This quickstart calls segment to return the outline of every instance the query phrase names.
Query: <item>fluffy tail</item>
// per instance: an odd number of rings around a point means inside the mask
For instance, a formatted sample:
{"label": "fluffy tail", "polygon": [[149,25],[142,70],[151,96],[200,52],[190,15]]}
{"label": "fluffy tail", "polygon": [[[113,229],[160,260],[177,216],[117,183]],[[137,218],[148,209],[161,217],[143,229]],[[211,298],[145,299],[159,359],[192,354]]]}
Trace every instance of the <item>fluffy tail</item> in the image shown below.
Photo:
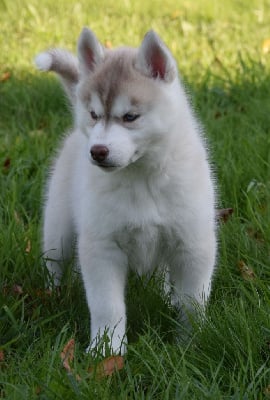
{"label": "fluffy tail", "polygon": [[42,71],[52,71],[58,74],[67,95],[72,105],[74,105],[76,96],[75,89],[77,83],[79,79],[79,71],[78,60],[73,54],[68,51],[61,49],[51,49],[37,55],[35,59],[35,63],[37,68]]}

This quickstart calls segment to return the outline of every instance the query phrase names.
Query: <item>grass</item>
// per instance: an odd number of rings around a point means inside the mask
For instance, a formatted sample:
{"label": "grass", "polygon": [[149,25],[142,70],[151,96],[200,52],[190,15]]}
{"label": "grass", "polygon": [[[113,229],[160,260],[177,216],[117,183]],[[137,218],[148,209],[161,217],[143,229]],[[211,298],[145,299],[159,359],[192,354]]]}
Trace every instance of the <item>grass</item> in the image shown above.
{"label": "grass", "polygon": [[[270,61],[270,50],[264,42],[269,36],[270,0],[254,1],[228,0],[224,2],[205,0],[195,2],[166,0],[142,1],[74,1],[0,0],[1,57],[0,68],[0,225],[0,347],[5,357],[0,363],[0,398],[15,399],[169,399],[262,399],[270,397],[270,287]],[[46,276],[40,245],[42,195],[49,164],[63,133],[71,124],[71,118],[59,85],[54,77],[37,73],[32,66],[32,59],[37,52],[51,46],[59,46],[74,50],[77,37],[83,25],[91,26],[103,43],[109,41],[115,46],[123,44],[138,45],[144,33],[152,27],[161,35],[173,52],[198,113],[206,129],[213,164],[217,177],[220,207],[234,207],[234,216],[219,229],[219,256],[213,290],[204,323],[198,319],[193,321],[193,331],[189,339],[177,341],[179,327],[175,314],[162,292],[159,276],[148,281],[130,276],[127,294],[129,337],[130,343],[124,369],[104,380],[93,379],[87,372],[88,366],[99,362],[84,354],[89,336],[87,307],[80,279],[66,273],[61,296],[44,294]],[[71,337],[76,337],[74,371],[83,378],[79,383],[61,367],[60,354],[65,344]],[[244,280],[238,268],[240,259],[253,271],[256,278]]]}

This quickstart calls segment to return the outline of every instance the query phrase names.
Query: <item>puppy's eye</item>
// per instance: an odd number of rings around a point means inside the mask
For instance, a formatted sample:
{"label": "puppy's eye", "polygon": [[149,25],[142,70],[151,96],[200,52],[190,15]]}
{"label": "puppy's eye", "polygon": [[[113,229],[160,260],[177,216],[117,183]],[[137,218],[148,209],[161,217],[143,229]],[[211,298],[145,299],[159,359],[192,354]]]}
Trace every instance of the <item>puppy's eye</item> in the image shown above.
{"label": "puppy's eye", "polygon": [[99,118],[97,114],[93,111],[91,111],[90,114],[92,118],[92,119],[97,121]]}
{"label": "puppy's eye", "polygon": [[138,114],[126,113],[122,118],[123,122],[132,122],[139,118],[140,115]]}

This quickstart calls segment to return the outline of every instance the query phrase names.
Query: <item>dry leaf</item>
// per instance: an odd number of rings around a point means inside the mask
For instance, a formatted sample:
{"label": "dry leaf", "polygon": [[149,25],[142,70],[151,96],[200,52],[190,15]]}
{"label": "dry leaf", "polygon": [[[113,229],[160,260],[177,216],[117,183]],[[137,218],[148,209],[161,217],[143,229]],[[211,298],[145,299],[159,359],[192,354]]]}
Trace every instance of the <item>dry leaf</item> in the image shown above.
{"label": "dry leaf", "polygon": [[264,389],[264,393],[266,397],[270,398],[270,385],[269,385]]}
{"label": "dry leaf", "polygon": [[105,43],[105,48],[111,49],[113,47],[111,41],[107,40]]}
{"label": "dry leaf", "polygon": [[247,228],[247,233],[251,239],[253,239],[257,241],[255,242],[262,243],[260,244],[265,243],[264,237],[263,236],[261,232],[252,228]]}
{"label": "dry leaf", "polygon": [[41,394],[42,390],[43,389],[39,386],[38,385],[35,389],[35,394],[38,396]]}
{"label": "dry leaf", "polygon": [[[95,375],[94,375],[97,379],[101,379],[106,377],[111,376],[117,371],[123,369],[124,365],[124,360],[123,356],[110,356],[99,363],[96,367],[92,367],[88,368],[88,372],[92,374],[95,370]],[[63,352],[62,350],[61,355],[62,365],[69,375],[73,373],[71,366],[72,361],[73,362],[74,358],[75,340],[71,338],[64,347]],[[81,382],[81,377],[76,373],[76,380]]]}
{"label": "dry leaf", "polygon": [[[75,341],[74,339],[70,339],[68,343],[65,346],[62,352],[61,353],[61,359],[63,362],[63,366],[66,370],[68,374],[72,374],[72,370],[70,364],[71,363],[72,363],[74,359],[74,355]],[[76,379],[77,381],[81,381],[81,377],[77,374],[76,375]]]}
{"label": "dry leaf", "polygon": [[218,111],[214,114],[214,118],[217,119],[221,118],[223,114],[219,111]]}
{"label": "dry leaf", "polygon": [[13,293],[15,294],[22,295],[23,293],[23,291],[22,286],[15,284],[12,289]]}
{"label": "dry leaf", "polygon": [[270,39],[268,38],[269,39],[265,39],[262,44],[262,51],[265,55],[266,54],[270,52]]}
{"label": "dry leaf", "polygon": [[31,242],[28,238],[27,243],[27,245],[25,249],[26,254],[27,253],[30,253],[31,251]]}
{"label": "dry leaf", "polygon": [[[2,368],[3,369],[7,367],[7,364],[5,362],[5,357],[4,350],[1,350],[0,348],[0,372]],[[1,394],[0,396],[1,399]],[[1,393],[1,390],[0,392]]]}
{"label": "dry leaf", "polygon": [[43,298],[44,297],[51,297],[52,295],[52,291],[49,289],[44,289],[46,290],[42,289],[41,290],[39,289],[37,290],[36,291],[36,296],[39,297]]}
{"label": "dry leaf", "polygon": [[14,214],[14,218],[17,224],[18,224],[22,222],[19,214],[15,209]]}
{"label": "dry leaf", "polygon": [[115,372],[120,370],[123,369],[124,365],[124,357],[122,356],[110,356],[99,363],[96,368],[90,367],[88,370],[88,372],[92,373],[95,369],[97,378],[103,378],[108,376],[112,376]]}
{"label": "dry leaf", "polygon": [[72,373],[72,370],[70,364],[74,359],[74,356],[75,340],[71,338],[65,346],[60,356],[63,363],[63,367],[65,368],[68,373]]}
{"label": "dry leaf", "polygon": [[175,19],[179,18],[182,14],[183,13],[179,10],[176,10],[172,12],[171,15],[171,19]]}
{"label": "dry leaf", "polygon": [[222,222],[226,223],[231,215],[233,214],[233,209],[231,208],[224,208],[226,209],[221,209],[217,210],[217,219]]}
{"label": "dry leaf", "polygon": [[31,294],[31,298],[38,298],[41,302],[43,305],[47,305],[52,295],[52,291],[49,289],[38,289],[32,292],[34,293]]}
{"label": "dry leaf", "polygon": [[10,167],[11,163],[11,159],[9,157],[7,158],[6,158],[3,164],[3,167],[6,172]]}
{"label": "dry leaf", "polygon": [[6,81],[11,77],[11,73],[8,71],[4,72],[0,77],[0,82],[2,82]]}
{"label": "dry leaf", "polygon": [[23,291],[22,286],[15,284],[11,287],[7,285],[4,285],[3,288],[2,292],[4,296],[6,296],[12,294],[19,295],[23,295],[24,292]]}
{"label": "dry leaf", "polygon": [[245,261],[240,260],[238,264],[238,267],[240,271],[242,278],[246,280],[251,280],[255,279],[255,274],[253,270],[248,266],[243,262]]}

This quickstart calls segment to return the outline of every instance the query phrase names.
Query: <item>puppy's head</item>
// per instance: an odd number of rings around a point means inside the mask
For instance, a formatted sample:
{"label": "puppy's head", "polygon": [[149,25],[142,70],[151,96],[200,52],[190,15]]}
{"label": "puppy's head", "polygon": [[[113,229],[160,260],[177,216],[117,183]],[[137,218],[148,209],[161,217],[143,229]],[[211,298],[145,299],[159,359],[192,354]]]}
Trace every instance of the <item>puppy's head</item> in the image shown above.
{"label": "puppy's head", "polygon": [[59,74],[64,84],[66,91],[74,106],[75,112],[75,126],[88,137],[88,152],[91,163],[104,170],[109,171],[125,167],[141,158],[150,154],[161,148],[174,118],[173,111],[175,100],[175,85],[177,74],[176,64],[170,52],[154,31],[147,32],[139,49],[121,48],[113,50],[105,50],[91,30],[84,28],[78,40],[78,60],[58,50],[47,52],[54,61],[50,63],[53,67],[41,69],[51,69]]}

